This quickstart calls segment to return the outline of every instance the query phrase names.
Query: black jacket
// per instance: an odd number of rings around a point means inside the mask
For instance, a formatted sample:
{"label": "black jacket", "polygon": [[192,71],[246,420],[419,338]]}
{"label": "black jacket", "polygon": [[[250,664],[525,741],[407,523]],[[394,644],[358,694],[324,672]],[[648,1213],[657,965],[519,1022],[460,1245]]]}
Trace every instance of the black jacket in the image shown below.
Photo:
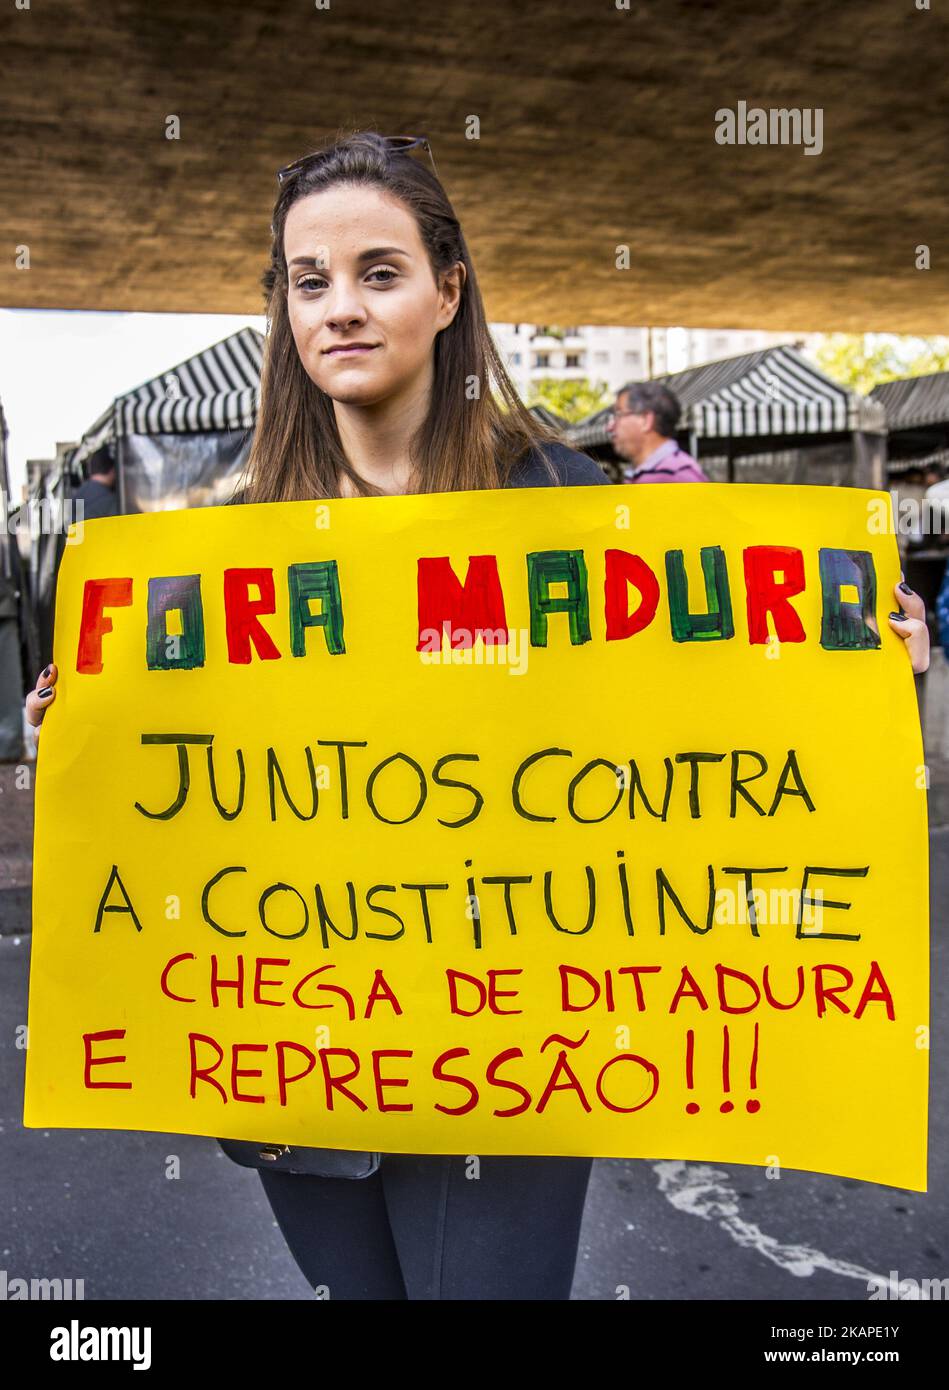
{"label": "black jacket", "polygon": [[543,450],[558,472],[560,484],[567,486],[613,485],[599,464],[585,454],[580,453],[561,443],[545,444],[536,447],[524,462],[515,467],[506,485],[510,487],[554,486],[538,456],[539,449]]}
{"label": "black jacket", "polygon": [[112,488],[94,478],[88,478],[72,493],[72,500],[83,502],[83,520],[118,515],[118,509],[116,493]]}
{"label": "black jacket", "polygon": [[[561,486],[578,486],[604,484],[613,485],[600,466],[588,456],[572,449],[565,444],[557,442],[550,444],[545,442],[534,447],[524,459],[513,468],[506,486],[511,487]],[[553,481],[545,468],[540,455],[541,450],[552,463],[559,477],[559,484]],[[228,504],[244,503],[246,494],[242,491],[228,499]]]}

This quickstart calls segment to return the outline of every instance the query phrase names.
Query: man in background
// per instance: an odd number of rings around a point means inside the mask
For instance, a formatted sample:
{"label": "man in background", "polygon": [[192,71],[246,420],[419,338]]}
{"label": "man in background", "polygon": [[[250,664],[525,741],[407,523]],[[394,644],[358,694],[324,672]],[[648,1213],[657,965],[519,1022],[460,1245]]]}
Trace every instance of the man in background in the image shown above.
{"label": "man in background", "polygon": [[101,461],[92,463],[93,470],[72,496],[74,501],[83,501],[82,520],[118,515],[117,499],[115,494],[116,474],[115,463],[104,454]]}
{"label": "man in background", "polygon": [[606,424],[614,450],[623,460],[623,481],[630,483],[710,482],[696,460],[680,448],[673,436],[681,414],[680,404],[676,396],[666,387],[656,382],[630,383],[618,392],[614,409]]}

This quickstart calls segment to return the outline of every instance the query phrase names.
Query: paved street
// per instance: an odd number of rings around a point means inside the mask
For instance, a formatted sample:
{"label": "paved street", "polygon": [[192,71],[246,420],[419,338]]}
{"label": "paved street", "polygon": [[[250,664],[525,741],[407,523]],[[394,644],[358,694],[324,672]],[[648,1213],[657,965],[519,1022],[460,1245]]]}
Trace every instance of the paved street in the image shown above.
{"label": "paved street", "polygon": [[[30,937],[29,899],[32,792],[15,788],[13,767],[2,766],[0,775],[0,1019],[0,1270],[12,1277],[83,1278],[86,1298],[285,1299],[313,1296],[278,1232],[255,1172],[233,1165],[211,1139],[118,1131],[24,1130],[20,1123],[25,1052],[16,1047],[16,1028],[26,1022]],[[932,829],[931,842],[933,959],[930,1192],[919,1194],[834,1177],[787,1171],[776,1182],[759,1170],[735,1165],[612,1160],[596,1162],[586,1211],[574,1298],[613,1299],[624,1285],[635,1299],[832,1299],[866,1301],[869,1277],[929,1279],[949,1277],[949,1149],[945,1029],[949,1008],[947,945],[949,889],[949,833],[949,827]],[[180,1157],[180,1179],[165,1178],[166,1160],[171,1153]],[[944,805],[945,769],[938,769],[939,806]]]}

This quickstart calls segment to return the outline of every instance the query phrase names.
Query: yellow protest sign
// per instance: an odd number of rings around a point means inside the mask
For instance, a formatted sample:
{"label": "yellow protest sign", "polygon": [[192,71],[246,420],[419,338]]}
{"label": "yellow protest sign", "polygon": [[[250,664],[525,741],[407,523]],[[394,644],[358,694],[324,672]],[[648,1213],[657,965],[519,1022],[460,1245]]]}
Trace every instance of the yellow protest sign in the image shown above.
{"label": "yellow protest sign", "polygon": [[925,1191],[928,1016],[927,817],[922,748],[910,661],[886,620],[900,568],[885,494],[836,488],[705,485],[670,489],[552,488],[232,507],[91,521],[65,553],[56,600],[58,700],[43,729],[38,768],[26,1124],[141,1129],[386,1152],[682,1157],[818,1170]]}

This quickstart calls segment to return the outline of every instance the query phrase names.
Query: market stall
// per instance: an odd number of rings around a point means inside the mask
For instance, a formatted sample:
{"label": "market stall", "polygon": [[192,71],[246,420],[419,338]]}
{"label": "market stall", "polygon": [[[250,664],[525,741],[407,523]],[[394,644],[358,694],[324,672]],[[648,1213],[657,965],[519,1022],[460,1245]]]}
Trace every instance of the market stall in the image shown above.
{"label": "market stall", "polygon": [[[700,462],[712,481],[799,483],[883,487],[886,456],[886,422],[882,405],[829,379],[794,346],[781,345],[654,378],[675,393],[683,408],[677,438]],[[569,429],[570,444],[608,463],[617,461],[605,426],[611,405]]]}
{"label": "market stall", "polygon": [[247,458],[257,408],[264,335],[247,326],[114,400],[100,418],[87,430],[69,463],[73,472],[87,471],[103,456],[116,462],[119,513],[125,513],[219,504],[229,498],[237,474]]}

